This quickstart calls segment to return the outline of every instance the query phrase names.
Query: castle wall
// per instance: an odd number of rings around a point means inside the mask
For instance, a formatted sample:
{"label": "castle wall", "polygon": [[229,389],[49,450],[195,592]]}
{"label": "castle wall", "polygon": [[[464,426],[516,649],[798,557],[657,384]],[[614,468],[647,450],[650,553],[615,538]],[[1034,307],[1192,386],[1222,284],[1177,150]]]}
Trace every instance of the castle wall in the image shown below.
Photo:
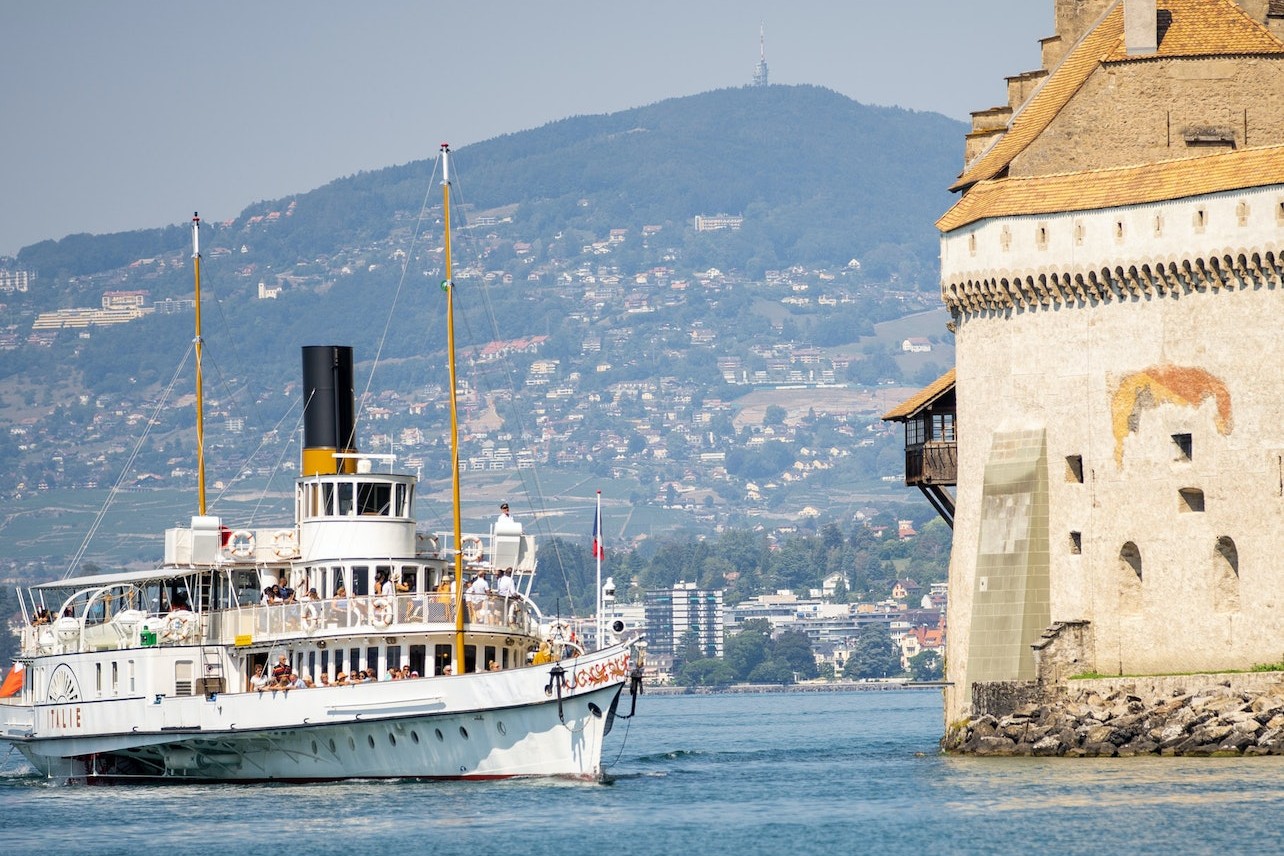
{"label": "castle wall", "polygon": [[[1164,203],[1098,211],[990,219],[950,232],[942,241],[942,292],[956,323],[959,490],[950,581],[946,716],[951,723],[968,712],[971,690],[967,667],[984,602],[980,590],[987,534],[987,482],[1005,438],[1040,434],[1045,440],[1047,567],[1026,563],[1030,581],[1046,572],[1050,622],[1090,621],[1092,642],[1084,672],[1146,674],[1246,668],[1280,659],[1277,640],[1284,635],[1284,560],[1275,554],[1284,516],[1284,344],[1274,322],[1284,297],[1279,258],[1284,249],[1284,185]],[[986,680],[1023,679],[1027,671],[988,671]],[[1128,273],[1146,266],[1169,271],[1162,277]],[[1033,657],[1023,638],[1016,655]]]}
{"label": "castle wall", "polygon": [[1011,176],[1028,176],[1105,168],[1208,155],[1211,151],[1284,144],[1284,58],[1235,57],[1231,58],[1164,59],[1108,65],[1098,69],[1037,139],[1011,161]]}

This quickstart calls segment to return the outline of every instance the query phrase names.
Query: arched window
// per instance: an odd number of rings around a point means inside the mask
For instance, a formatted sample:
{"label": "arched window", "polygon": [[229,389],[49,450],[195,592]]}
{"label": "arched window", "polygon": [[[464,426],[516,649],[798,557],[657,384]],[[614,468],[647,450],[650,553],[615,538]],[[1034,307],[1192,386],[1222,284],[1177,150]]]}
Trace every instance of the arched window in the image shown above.
{"label": "arched window", "polygon": [[1232,538],[1223,535],[1216,541],[1213,558],[1213,577],[1212,581],[1213,599],[1213,607],[1216,612],[1234,612],[1239,610],[1239,577],[1237,548]]}
{"label": "arched window", "polygon": [[1120,552],[1118,573],[1120,597],[1120,610],[1126,612],[1140,612],[1142,604],[1142,562],[1139,550],[1136,544],[1130,541],[1124,544]]}

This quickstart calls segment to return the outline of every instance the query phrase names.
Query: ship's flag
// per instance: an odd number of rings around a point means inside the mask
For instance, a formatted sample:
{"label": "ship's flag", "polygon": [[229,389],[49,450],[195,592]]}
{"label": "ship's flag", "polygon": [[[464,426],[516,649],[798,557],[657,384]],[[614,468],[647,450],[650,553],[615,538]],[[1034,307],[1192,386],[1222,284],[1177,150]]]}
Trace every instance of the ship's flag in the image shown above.
{"label": "ship's flag", "polygon": [[24,664],[20,663],[15,663],[0,686],[0,698],[8,698],[17,695],[23,687],[25,670]]}
{"label": "ship's flag", "polygon": [[605,560],[601,531],[601,520],[600,491],[596,509],[593,527],[592,544],[592,556],[599,561]]}

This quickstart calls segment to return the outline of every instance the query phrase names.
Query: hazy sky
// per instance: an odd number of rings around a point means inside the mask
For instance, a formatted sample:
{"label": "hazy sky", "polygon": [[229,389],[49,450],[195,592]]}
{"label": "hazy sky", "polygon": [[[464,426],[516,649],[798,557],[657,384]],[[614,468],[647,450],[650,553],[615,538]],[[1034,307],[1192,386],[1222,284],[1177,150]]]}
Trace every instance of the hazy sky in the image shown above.
{"label": "hazy sky", "polygon": [[764,24],[771,83],[822,85],[865,103],[902,106],[966,119],[969,112],[1006,101],[1004,78],[1039,66],[1038,39],[1051,34],[1052,0],[599,0],[467,0],[451,3],[422,0],[221,0],[209,4],[174,0],[0,0],[0,200],[0,256],[37,241],[80,232],[111,232],[183,222],[197,209],[208,219],[228,219],[252,202],[309,190],[341,176],[433,156],[442,140],[460,146],[574,115],[612,112],[669,98],[748,83],[758,58],[759,24]]}

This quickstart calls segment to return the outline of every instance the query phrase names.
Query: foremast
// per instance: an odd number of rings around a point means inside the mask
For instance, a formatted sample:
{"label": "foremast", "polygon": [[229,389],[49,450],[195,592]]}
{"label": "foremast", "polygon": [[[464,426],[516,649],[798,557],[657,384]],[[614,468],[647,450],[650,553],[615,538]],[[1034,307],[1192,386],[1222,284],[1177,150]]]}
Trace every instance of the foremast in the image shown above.
{"label": "foremast", "polygon": [[454,562],[455,633],[452,674],[463,674],[465,660],[465,604],[463,595],[464,559],[462,548],[462,531],[456,369],[453,299],[454,290],[451,245],[450,202],[449,143],[442,143],[440,148],[442,165],[444,253],[444,276],[442,287],[446,295],[447,347],[449,375],[449,392],[452,489]]}
{"label": "foremast", "polygon": [[195,327],[194,340],[196,412],[196,437],[198,492],[198,515],[202,516],[206,515],[206,477],[204,447],[202,355],[203,346],[201,314],[201,258],[199,248],[199,228],[200,220],[198,212],[194,212],[192,220],[192,235],[194,278]]}

